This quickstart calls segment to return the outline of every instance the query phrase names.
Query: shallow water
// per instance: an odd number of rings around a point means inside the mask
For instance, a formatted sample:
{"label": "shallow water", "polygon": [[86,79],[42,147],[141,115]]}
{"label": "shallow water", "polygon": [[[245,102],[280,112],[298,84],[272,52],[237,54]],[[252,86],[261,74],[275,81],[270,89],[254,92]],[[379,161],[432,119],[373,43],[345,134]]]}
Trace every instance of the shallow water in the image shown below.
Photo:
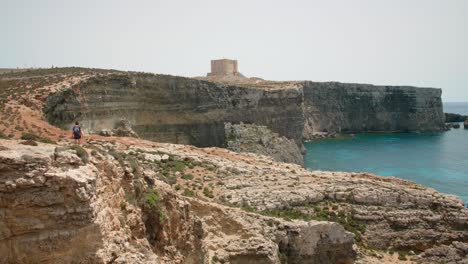
{"label": "shallow water", "polygon": [[431,187],[441,192],[458,195],[467,205],[468,199],[468,129],[463,129],[463,123],[460,128],[440,133],[418,134],[359,134],[351,139],[327,139],[305,143],[307,151],[305,158],[305,164],[307,168],[317,170],[347,171],[356,172],[369,172],[385,176],[394,176],[410,180],[423,185]]}

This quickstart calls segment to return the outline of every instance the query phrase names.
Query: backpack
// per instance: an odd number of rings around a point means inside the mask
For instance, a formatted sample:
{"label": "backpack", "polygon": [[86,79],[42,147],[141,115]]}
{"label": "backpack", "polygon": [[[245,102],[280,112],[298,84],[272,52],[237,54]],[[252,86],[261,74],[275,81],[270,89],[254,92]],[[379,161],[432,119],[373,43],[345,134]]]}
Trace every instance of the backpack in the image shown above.
{"label": "backpack", "polygon": [[76,137],[80,137],[81,135],[81,128],[78,126],[74,126],[73,129],[73,135]]}

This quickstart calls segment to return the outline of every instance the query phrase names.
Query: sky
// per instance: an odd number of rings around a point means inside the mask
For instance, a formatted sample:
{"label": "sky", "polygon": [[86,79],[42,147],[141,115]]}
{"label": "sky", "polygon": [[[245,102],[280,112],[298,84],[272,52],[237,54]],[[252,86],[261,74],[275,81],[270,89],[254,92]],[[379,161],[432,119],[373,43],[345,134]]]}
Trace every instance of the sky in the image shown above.
{"label": "sky", "polygon": [[0,68],[28,67],[75,66],[151,72],[185,76],[202,76],[209,72],[211,59],[226,58],[237,59],[240,72],[247,76],[255,76],[270,80],[301,80],[349,82],[388,85],[409,85],[442,88],[444,101],[468,101],[468,0],[287,0],[230,0],[146,0],[79,0],[0,0]]}

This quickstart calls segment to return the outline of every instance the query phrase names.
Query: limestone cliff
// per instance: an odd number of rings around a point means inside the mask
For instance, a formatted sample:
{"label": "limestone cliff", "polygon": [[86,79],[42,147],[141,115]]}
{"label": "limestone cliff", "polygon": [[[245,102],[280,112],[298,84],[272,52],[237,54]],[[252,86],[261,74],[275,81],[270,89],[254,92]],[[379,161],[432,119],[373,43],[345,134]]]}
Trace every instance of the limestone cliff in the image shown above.
{"label": "limestone cliff", "polygon": [[421,88],[402,86],[378,86],[362,84],[351,84],[332,82],[305,82],[303,87],[304,97],[304,114],[305,118],[304,135],[306,139],[315,132],[336,132],[349,133],[372,132],[412,132],[441,131],[444,126],[444,114],[442,110],[441,89]]}
{"label": "limestone cliff", "polygon": [[69,125],[76,119],[81,120],[84,128],[90,131],[99,131],[103,129],[111,130],[120,119],[125,118],[132,124],[132,128],[140,137],[161,142],[166,142],[195,145],[204,147],[209,146],[225,146],[224,122],[238,123],[242,122],[268,126],[273,131],[294,140],[298,145],[302,143],[302,130],[304,121],[302,111],[302,91],[297,89],[280,89],[268,91],[260,89],[231,86],[186,78],[164,75],[132,73],[118,73],[104,76],[94,77],[70,88],[49,96],[44,111],[48,119],[52,124],[61,125]]}
{"label": "limestone cliff", "polygon": [[295,141],[299,147],[303,139],[311,139],[316,132],[335,132],[348,133],[371,132],[412,132],[441,131],[444,126],[440,89],[399,86],[378,86],[358,84],[303,82],[273,82],[225,84],[172,76],[136,73],[114,73],[92,77],[48,97],[44,112],[51,123],[57,125],[68,125],[77,119],[82,120],[84,127],[90,131],[111,130],[120,119],[127,119],[135,132],[143,138],[163,142],[190,144],[198,146],[225,146],[224,122],[230,122],[236,124],[241,122],[267,126],[270,130]]}

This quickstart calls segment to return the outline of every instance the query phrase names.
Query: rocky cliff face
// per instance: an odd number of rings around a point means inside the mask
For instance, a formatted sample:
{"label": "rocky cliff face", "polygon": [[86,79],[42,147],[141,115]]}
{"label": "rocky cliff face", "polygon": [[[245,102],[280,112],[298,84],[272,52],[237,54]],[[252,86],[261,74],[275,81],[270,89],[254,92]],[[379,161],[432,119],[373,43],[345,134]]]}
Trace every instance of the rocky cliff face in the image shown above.
{"label": "rocky cliff face", "polygon": [[50,122],[57,125],[69,125],[76,119],[82,120],[84,127],[91,131],[112,130],[121,119],[127,119],[137,134],[144,138],[162,142],[189,144],[200,146],[225,146],[224,122],[237,123],[241,122],[267,126],[270,130],[295,141],[299,146],[303,139],[311,139],[316,132],[338,132],[347,133],[370,132],[410,132],[441,131],[444,125],[440,89],[356,84],[304,82],[261,84],[223,84],[172,76],[134,73],[115,73],[93,77],[48,97],[44,110]]}
{"label": "rocky cliff face", "polygon": [[320,83],[316,82],[305,82],[303,87],[304,97],[304,112],[305,118],[304,135],[306,139],[315,132],[337,132],[348,133],[371,132],[409,132],[442,131],[444,124],[444,115],[442,110],[441,93],[440,89],[399,86],[378,86],[362,84],[349,84],[333,82]]}
{"label": "rocky cliff face", "polygon": [[90,131],[111,130],[120,119],[125,118],[132,124],[132,128],[140,137],[161,142],[188,144],[199,146],[225,146],[224,122],[238,123],[242,122],[268,126],[273,131],[294,140],[298,144],[302,143],[303,116],[302,111],[302,91],[298,89],[286,89],[268,90],[230,86],[186,78],[163,75],[123,73],[91,78],[80,84],[48,97],[44,111],[52,124],[63,125],[69,125],[76,119],[81,120],[84,128]]}
{"label": "rocky cliff face", "polygon": [[303,150],[302,152],[295,142],[270,131],[266,126],[262,126],[242,124],[236,124],[226,123],[225,127],[226,133],[226,147],[232,151],[241,152],[247,152],[270,156],[277,161],[281,162],[294,163],[304,166]]}

